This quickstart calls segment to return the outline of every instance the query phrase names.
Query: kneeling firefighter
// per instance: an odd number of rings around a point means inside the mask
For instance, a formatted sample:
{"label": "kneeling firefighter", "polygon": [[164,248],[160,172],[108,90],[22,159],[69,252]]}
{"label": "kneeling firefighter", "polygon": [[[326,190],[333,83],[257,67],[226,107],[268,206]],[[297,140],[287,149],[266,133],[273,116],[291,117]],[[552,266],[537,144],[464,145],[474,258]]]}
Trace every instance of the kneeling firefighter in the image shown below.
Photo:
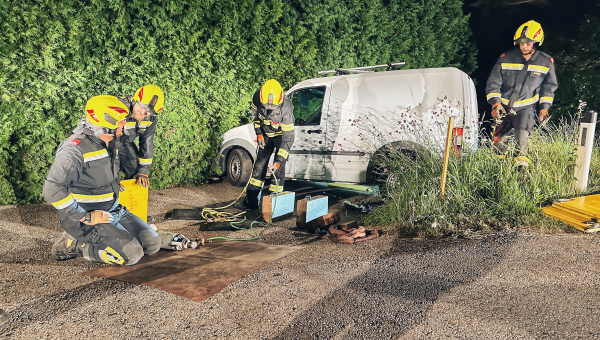
{"label": "kneeling firefighter", "polygon": [[125,118],[128,114],[128,107],[115,96],[98,96],[90,99],[85,106],[85,118],[69,137],[59,145],[55,158],[45,181],[43,191],[44,196],[56,209],[61,224],[65,231],[51,249],[58,261],[82,256],[88,261],[126,265],[136,264],[145,254],[154,254],[160,249],[161,240],[158,234],[146,223],[119,204],[120,181],[119,176],[119,161],[117,149],[117,139],[121,136]]}
{"label": "kneeling firefighter", "polygon": [[553,58],[538,49],[544,41],[544,33],[540,24],[532,20],[520,26],[515,33],[513,41],[517,48],[502,54],[497,61],[487,81],[486,90],[487,100],[492,106],[492,116],[499,124],[494,133],[494,144],[496,152],[503,156],[507,150],[508,134],[514,127],[514,134],[517,144],[516,149],[518,153],[515,157],[516,164],[526,166],[530,163],[526,155],[529,136],[535,124],[535,105],[539,103],[539,122],[542,126],[549,118],[548,111],[553,102],[554,94],[558,85],[553,63]]}
{"label": "kneeling firefighter", "polygon": [[[257,210],[267,170],[272,173],[276,180],[272,180],[269,188],[269,192],[282,192],[285,179],[285,165],[294,141],[294,121],[293,106],[290,100],[284,96],[283,89],[277,80],[269,80],[254,94],[251,107],[254,119],[254,125],[259,149],[257,157],[247,189],[247,203],[249,208]],[[267,168],[268,162],[275,149],[276,153],[273,164]]]}

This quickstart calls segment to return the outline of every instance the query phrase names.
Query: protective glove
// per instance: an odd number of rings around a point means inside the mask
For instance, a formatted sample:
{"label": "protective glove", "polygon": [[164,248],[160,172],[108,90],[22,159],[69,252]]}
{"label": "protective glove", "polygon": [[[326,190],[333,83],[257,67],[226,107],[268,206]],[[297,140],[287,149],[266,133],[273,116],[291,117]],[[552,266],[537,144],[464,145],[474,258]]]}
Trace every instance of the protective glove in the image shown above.
{"label": "protective glove", "polygon": [[136,180],[136,184],[139,185],[143,186],[145,188],[149,188],[149,179],[148,175],[137,173],[134,177]]}
{"label": "protective glove", "polygon": [[550,117],[548,111],[548,109],[541,109],[539,115],[539,122],[540,126],[544,126],[548,121]]}
{"label": "protective glove", "polygon": [[257,136],[257,141],[258,145],[262,150],[265,146],[264,138],[262,134],[258,135]]}
{"label": "protective glove", "polygon": [[497,103],[493,105],[492,108],[491,114],[494,119],[499,119],[497,118],[501,115],[505,115],[506,113],[505,109],[504,108],[501,103]]}
{"label": "protective glove", "polygon": [[113,217],[109,212],[100,210],[95,210],[90,212],[86,212],[86,214],[82,222],[87,225],[93,225],[105,223],[112,223],[114,219],[113,218]]}
{"label": "protective glove", "polygon": [[124,185],[122,184],[120,184],[120,192],[124,192],[126,189]]}
{"label": "protective glove", "polygon": [[274,174],[276,170],[277,170],[281,167],[280,166],[279,162],[277,162],[273,163],[268,169],[268,172],[272,174]]}

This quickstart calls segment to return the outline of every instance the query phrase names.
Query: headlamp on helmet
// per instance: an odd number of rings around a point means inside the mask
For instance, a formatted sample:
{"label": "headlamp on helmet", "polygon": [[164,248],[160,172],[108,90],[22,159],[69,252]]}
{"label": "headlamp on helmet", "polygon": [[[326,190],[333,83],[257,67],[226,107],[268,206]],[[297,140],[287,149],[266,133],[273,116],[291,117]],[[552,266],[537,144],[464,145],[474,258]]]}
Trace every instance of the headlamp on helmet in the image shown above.
{"label": "headlamp on helmet", "polygon": [[85,111],[88,123],[107,129],[107,131],[117,129],[118,124],[121,120],[125,119],[129,112],[127,106],[120,101],[117,97],[105,95],[90,98],[86,104]]}
{"label": "headlamp on helmet", "polygon": [[260,102],[264,105],[266,109],[275,109],[283,103],[283,90],[281,86],[278,81],[274,79],[270,79],[261,87],[260,94]]}

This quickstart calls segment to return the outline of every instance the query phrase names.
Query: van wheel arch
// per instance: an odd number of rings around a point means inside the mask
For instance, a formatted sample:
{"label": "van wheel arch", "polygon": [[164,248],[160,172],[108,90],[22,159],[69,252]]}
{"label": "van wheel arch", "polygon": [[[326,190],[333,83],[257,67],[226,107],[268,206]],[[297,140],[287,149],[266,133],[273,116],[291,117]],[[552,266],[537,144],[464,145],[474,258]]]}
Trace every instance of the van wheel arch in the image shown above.
{"label": "van wheel arch", "polygon": [[375,152],[371,156],[367,169],[366,180],[367,184],[375,184],[383,182],[381,174],[381,169],[379,169],[380,157],[389,158],[390,153],[401,153],[406,155],[412,159],[415,160],[423,156],[431,153],[421,145],[413,142],[402,142],[398,141],[396,142],[389,143],[381,147]]}

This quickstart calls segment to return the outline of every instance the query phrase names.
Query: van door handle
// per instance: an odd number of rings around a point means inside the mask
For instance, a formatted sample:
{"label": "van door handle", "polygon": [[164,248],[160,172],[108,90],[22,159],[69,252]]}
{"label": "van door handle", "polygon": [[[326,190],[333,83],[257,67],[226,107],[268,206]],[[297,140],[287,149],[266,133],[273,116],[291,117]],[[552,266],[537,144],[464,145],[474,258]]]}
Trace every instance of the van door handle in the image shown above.
{"label": "van door handle", "polygon": [[320,134],[322,133],[322,130],[320,129],[316,130],[308,130],[307,133],[309,134],[313,133]]}

